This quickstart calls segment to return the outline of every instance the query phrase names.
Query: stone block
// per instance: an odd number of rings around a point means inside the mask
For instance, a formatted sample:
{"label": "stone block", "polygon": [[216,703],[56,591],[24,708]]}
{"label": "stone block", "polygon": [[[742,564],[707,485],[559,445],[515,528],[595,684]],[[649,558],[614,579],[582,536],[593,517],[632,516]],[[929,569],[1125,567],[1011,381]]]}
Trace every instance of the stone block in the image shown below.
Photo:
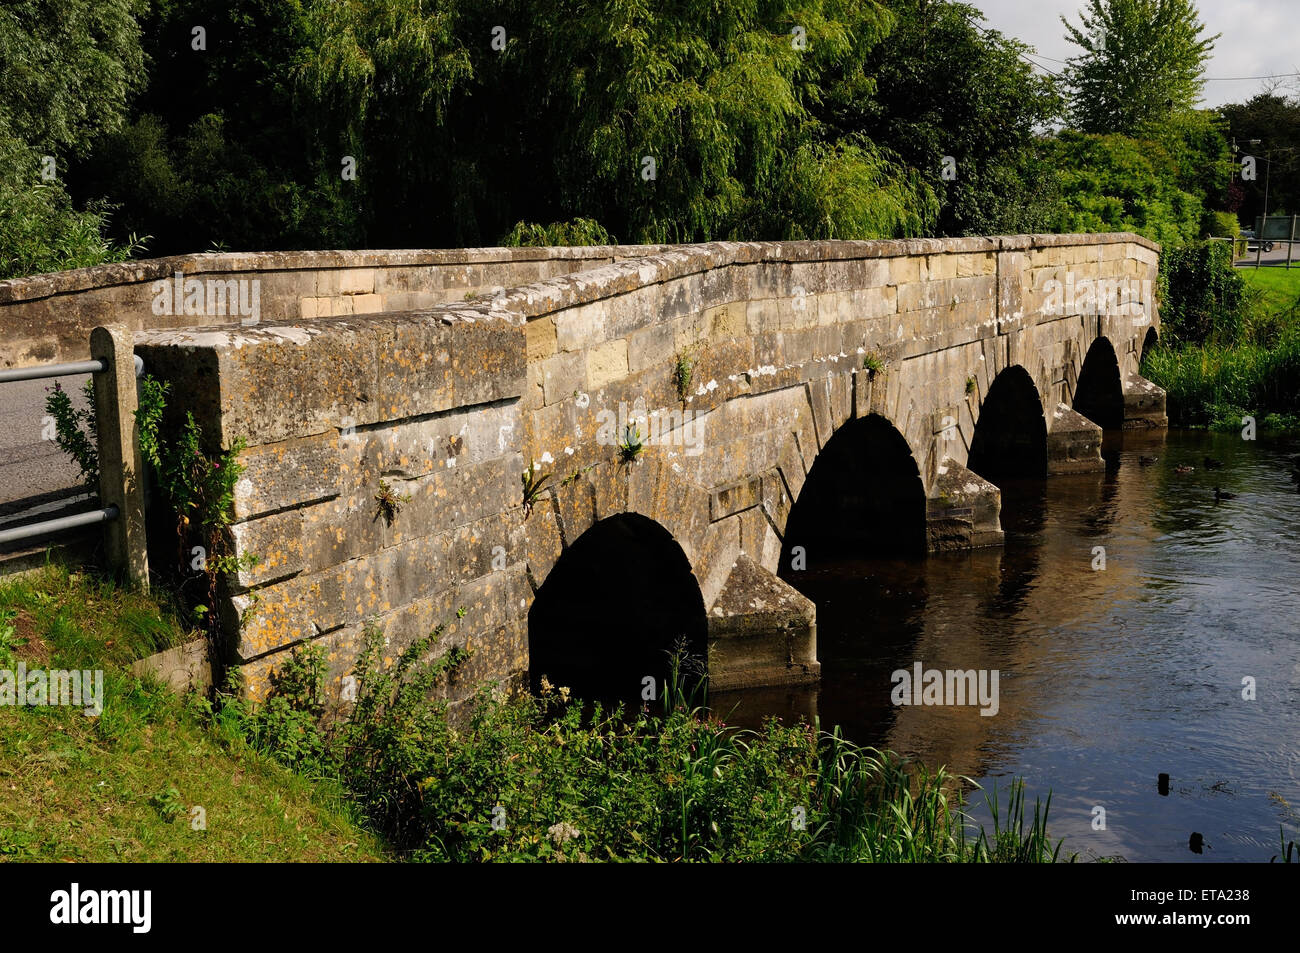
{"label": "stone block", "polygon": [[554,354],[539,363],[545,404],[554,404],[587,389],[588,377],[587,355],[583,352],[565,352]]}
{"label": "stone block", "polygon": [[597,389],[626,376],[629,372],[627,341],[618,339],[591,347],[586,351],[587,377],[588,386],[593,389]]}

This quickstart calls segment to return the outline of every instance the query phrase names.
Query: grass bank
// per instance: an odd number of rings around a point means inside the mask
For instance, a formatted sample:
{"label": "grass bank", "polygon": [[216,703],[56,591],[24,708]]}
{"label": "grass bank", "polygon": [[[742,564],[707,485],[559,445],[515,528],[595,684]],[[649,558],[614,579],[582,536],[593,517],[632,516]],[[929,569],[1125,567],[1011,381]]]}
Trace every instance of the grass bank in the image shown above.
{"label": "grass bank", "polygon": [[418,861],[693,861],[1050,862],[1061,856],[1047,834],[1048,803],[1027,803],[1019,786],[1002,793],[992,832],[967,830],[956,779],[802,724],[787,727],[772,719],[759,731],[738,731],[692,703],[677,676],[665,687],[663,716],[607,710],[568,698],[566,689],[544,687],[540,697],[498,699],[483,691],[469,711],[451,719],[445,705],[429,699],[447,673],[447,659],[427,657],[435,635],[411,647],[391,670],[375,670],[382,639],[373,631],[356,669],[360,691],[350,719],[330,729],[320,727],[322,659],[309,650],[299,651],[284,668],[269,703],[255,711],[228,706],[260,747],[313,776],[336,778],[403,858]]}
{"label": "grass bank", "polygon": [[457,657],[429,658],[432,638],[411,647],[392,670],[376,671],[377,635],[358,665],[362,689],[348,721],[322,722],[324,665],[318,654],[301,650],[281,671],[270,700],[256,707],[226,696],[216,705],[195,696],[178,697],[154,681],[129,674],[131,660],[189,638],[167,597],[124,591],[91,575],[50,567],[31,577],[0,582],[0,669],[104,669],[103,712],[88,718],[80,708],[0,705],[0,859],[52,861],[362,861],[392,859],[423,861],[554,860],[562,861],[841,860],[886,861],[1052,861],[1060,850],[1047,839],[1047,804],[1026,803],[1019,789],[1004,791],[995,831],[968,831],[955,779],[807,726],[770,723],[759,731],[737,731],[689,702],[684,684],[669,684],[666,716],[610,712],[549,690],[540,698],[499,699],[486,690],[456,718],[431,697],[453,672]]}
{"label": "grass bank", "polygon": [[462,656],[430,656],[438,632],[410,647],[391,668],[378,668],[383,639],[372,628],[357,666],[358,696],[346,720],[323,719],[325,663],[319,652],[300,648],[278,672],[270,698],[256,707],[234,697],[178,697],[154,681],[132,677],[125,664],[138,654],[188,637],[166,599],[122,591],[91,576],[52,567],[26,580],[0,582],[0,670],[104,667],[103,713],[89,718],[79,709],[0,705],[0,860],[77,861],[650,861],[1053,862],[1064,858],[1048,833],[1049,801],[1029,803],[1019,784],[991,798],[993,831],[973,828],[963,811],[963,780],[845,740],[838,733],[770,721],[759,730],[736,730],[697,705],[676,676],[666,687],[663,716],[586,705],[545,684],[539,697],[500,699],[487,690],[453,716],[438,698]]}
{"label": "grass bank", "polygon": [[1242,430],[1244,417],[1254,418],[1259,433],[1300,432],[1300,268],[1231,269],[1231,264],[1211,260],[1200,265],[1202,273],[1218,272],[1203,280],[1172,284],[1168,312],[1177,318],[1166,325],[1163,342],[1143,357],[1142,374],[1166,390],[1171,422],[1183,426],[1204,426],[1227,431]]}
{"label": "grass bank", "polygon": [[339,788],[291,772],[213,718],[205,701],[177,696],[152,680],[130,675],[129,661],[188,638],[167,600],[125,591],[91,576],[52,566],[33,576],[0,582],[0,669],[103,669],[103,712],[88,718],[82,708],[0,705],[0,860],[177,862],[182,861],[373,861],[387,858],[381,840],[363,829]]}

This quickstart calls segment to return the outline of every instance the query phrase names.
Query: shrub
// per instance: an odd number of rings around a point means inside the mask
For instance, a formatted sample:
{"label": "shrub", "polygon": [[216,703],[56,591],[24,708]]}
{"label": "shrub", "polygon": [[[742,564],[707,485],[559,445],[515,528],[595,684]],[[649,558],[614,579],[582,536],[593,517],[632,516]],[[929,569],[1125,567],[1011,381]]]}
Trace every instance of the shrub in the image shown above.
{"label": "shrub", "polygon": [[0,134],[0,279],[95,265],[107,262],[123,260],[143,247],[144,241],[132,235],[124,244],[117,244],[105,238],[111,207],[103,203],[93,203],[81,210],[75,208],[60,182],[40,180],[41,156],[17,140]]}
{"label": "shrub", "polygon": [[1214,237],[1236,239],[1240,231],[1240,225],[1235,214],[1230,212],[1214,211],[1207,211],[1202,215],[1201,228],[1201,238]]}
{"label": "shrub", "polygon": [[615,244],[616,240],[596,220],[578,217],[572,220],[543,225],[521,221],[516,223],[512,230],[500,239],[500,244],[505,247],[528,246],[585,246]]}
{"label": "shrub", "polygon": [[304,650],[294,656],[268,702],[257,708],[235,701],[233,716],[256,746],[301,770],[309,766],[337,776],[365,815],[407,858],[429,861],[542,860],[685,860],[1052,861],[1060,851],[1046,837],[1047,805],[1036,803],[1031,818],[1021,788],[1013,786],[1006,814],[999,814],[996,791],[991,802],[994,831],[969,837],[954,780],[942,770],[929,772],[889,753],[857,746],[805,724],[785,728],[773,718],[757,731],[731,729],[705,709],[691,707],[680,677],[669,679],[662,716],[584,705],[544,682],[540,696],[503,699],[484,689],[454,718],[438,696],[466,653],[456,648],[432,658],[441,628],[407,648],[392,666],[380,666],[382,636],[368,625],[365,647],[353,671],[360,688],[351,716],[319,742],[307,723],[319,710],[317,689],[324,677]]}
{"label": "shrub", "polygon": [[1181,247],[1163,248],[1160,259],[1159,285],[1163,339],[1169,344],[1180,342],[1203,343],[1212,339],[1227,343],[1239,338],[1245,295],[1245,284],[1240,274],[1234,269],[1231,248],[1227,243],[1203,241]]}
{"label": "shrub", "polygon": [[93,377],[85,383],[83,391],[86,406],[80,408],[74,407],[70,396],[56,379],[53,390],[48,389],[45,406],[47,413],[55,422],[55,443],[79,468],[81,481],[85,487],[93,492],[98,492],[98,446]]}

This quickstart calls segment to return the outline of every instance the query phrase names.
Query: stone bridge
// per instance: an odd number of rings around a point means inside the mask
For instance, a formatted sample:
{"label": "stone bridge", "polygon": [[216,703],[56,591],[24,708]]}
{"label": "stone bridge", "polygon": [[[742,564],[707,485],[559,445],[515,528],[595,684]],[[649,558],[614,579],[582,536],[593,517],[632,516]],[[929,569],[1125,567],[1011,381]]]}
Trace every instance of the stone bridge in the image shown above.
{"label": "stone bridge", "polygon": [[[255,698],[291,646],[314,641],[327,649],[336,683],[353,663],[365,625],[382,630],[388,656],[443,624],[436,651],[467,650],[445,689],[456,700],[488,680],[513,688],[548,679],[585,693],[638,701],[644,678],[662,675],[666,650],[677,640],[705,659],[713,689],[796,683],[817,678],[815,608],[786,581],[838,553],[874,550],[933,552],[1001,544],[999,483],[1101,469],[1101,430],[1165,426],[1164,394],[1137,374],[1141,355],[1158,333],[1156,246],[1130,233],[858,242],[716,243],[690,246],[200,255],[0,283],[6,363],[82,358],[87,328],[109,320],[129,322],[149,373],[172,381],[172,411],[192,411],[213,445],[245,440],[232,532],[238,552],[257,554],[259,564],[227,579],[224,621]],[[226,284],[232,301],[244,282],[256,282],[259,310],[214,315],[203,286]],[[174,540],[160,542],[153,560],[176,561]],[[386,489],[396,503],[386,515],[375,499]]]}

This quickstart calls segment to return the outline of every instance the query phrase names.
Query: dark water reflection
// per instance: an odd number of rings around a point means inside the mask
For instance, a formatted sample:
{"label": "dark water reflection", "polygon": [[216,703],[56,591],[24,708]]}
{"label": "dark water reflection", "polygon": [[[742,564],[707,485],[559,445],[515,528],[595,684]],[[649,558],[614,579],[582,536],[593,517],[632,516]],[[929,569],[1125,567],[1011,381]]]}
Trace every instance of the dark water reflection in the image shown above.
{"label": "dark water reflection", "polygon": [[[842,561],[796,573],[790,580],[818,604],[818,640],[824,680],[816,690],[763,692],[713,698],[720,710],[738,705],[731,721],[752,721],[767,713],[820,718],[859,743],[888,747],[1004,790],[1011,775],[1025,778],[1030,795],[1052,791],[1051,831],[1082,857],[1121,856],[1128,860],[1266,860],[1277,851],[1279,824],[1294,838],[1300,828],[1300,500],[1286,458],[1300,447],[1200,432],[1108,438],[1109,472],[1004,487],[1005,548],[944,557]],[[999,669],[1000,707],[995,717],[981,716],[977,706],[892,706],[890,674],[919,660],[929,669]],[[1199,858],[1187,849],[1191,832],[1202,832],[1207,848]],[[1257,700],[1242,700],[1243,677],[1256,680]],[[1106,810],[1106,830],[1092,829],[1095,806]],[[1106,570],[1093,570],[1096,546],[1105,547]],[[1205,470],[1206,453],[1224,461],[1222,471]],[[1161,772],[1171,775],[1168,797],[1157,792]],[[1215,503],[1215,485],[1237,498]],[[1187,475],[1173,472],[1180,463],[1197,468]],[[1142,455],[1159,457],[1153,465],[1140,466]]]}

